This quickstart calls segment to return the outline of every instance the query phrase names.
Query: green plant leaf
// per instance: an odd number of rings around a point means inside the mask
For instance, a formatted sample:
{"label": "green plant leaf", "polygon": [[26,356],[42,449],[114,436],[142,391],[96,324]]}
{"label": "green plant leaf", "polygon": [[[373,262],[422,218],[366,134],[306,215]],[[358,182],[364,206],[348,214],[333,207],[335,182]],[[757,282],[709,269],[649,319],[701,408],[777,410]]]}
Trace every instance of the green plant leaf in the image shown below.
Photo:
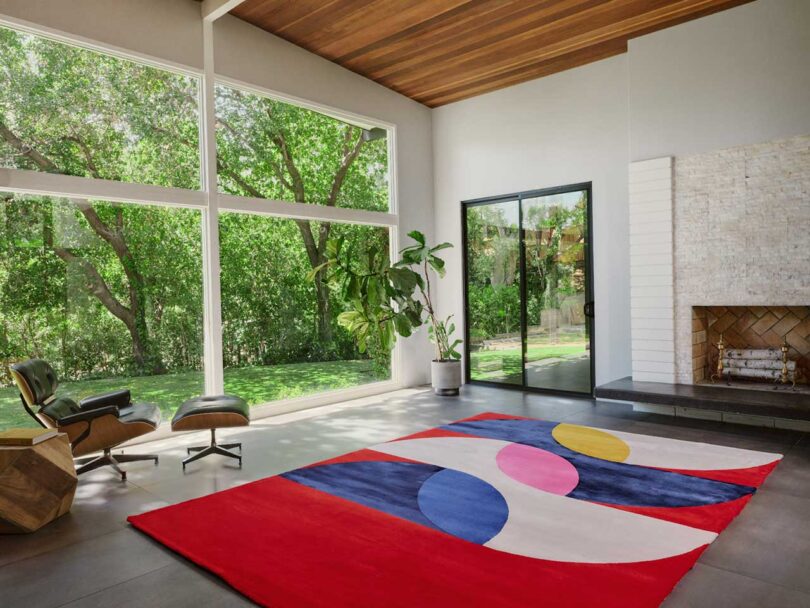
{"label": "green plant leaf", "polygon": [[435,252],[450,248],[453,248],[453,244],[452,244],[448,242],[444,242],[430,249],[429,250],[430,253],[435,253]]}
{"label": "green plant leaf", "polygon": [[409,337],[412,333],[412,328],[409,320],[405,314],[399,314],[394,317],[394,321],[397,333],[403,337]]}
{"label": "green plant leaf", "polygon": [[323,269],[330,266],[331,262],[327,261],[315,267],[307,273],[306,277],[308,282],[314,281],[317,274]]}
{"label": "green plant leaf", "polygon": [[445,263],[442,259],[432,255],[428,256],[428,262],[431,266],[442,279],[445,275]]}
{"label": "green plant leaf", "polygon": [[402,268],[391,268],[389,271],[389,277],[394,287],[398,290],[409,293],[415,288],[418,282],[418,275],[410,269]]}
{"label": "green plant leaf", "polygon": [[419,231],[415,230],[408,233],[408,236],[419,243],[422,246],[424,246],[426,242],[424,234]]}

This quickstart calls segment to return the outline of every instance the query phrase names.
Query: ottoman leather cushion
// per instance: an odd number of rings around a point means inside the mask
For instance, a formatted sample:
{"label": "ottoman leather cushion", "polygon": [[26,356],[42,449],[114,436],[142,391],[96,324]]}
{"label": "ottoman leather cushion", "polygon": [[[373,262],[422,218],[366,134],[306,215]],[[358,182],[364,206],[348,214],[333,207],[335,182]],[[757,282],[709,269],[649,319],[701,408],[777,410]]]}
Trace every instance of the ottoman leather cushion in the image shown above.
{"label": "ottoman leather cushion", "polygon": [[248,403],[242,398],[230,395],[196,397],[185,402],[179,407],[172,420],[172,430],[196,430],[248,425],[250,421],[250,409]]}

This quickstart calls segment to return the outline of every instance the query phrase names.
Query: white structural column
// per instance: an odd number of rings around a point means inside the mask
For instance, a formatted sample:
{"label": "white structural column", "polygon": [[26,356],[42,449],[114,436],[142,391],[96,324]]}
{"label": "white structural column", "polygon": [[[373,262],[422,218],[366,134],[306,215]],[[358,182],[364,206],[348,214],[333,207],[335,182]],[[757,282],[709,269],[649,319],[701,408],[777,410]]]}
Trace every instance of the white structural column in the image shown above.
{"label": "white structural column", "polygon": [[673,158],[665,157],[631,163],[629,169],[629,203],[630,231],[632,362],[633,379],[638,381],[675,382],[674,333],[673,218]]}
{"label": "white structural column", "polygon": [[224,15],[244,1],[245,0],[203,0],[201,8],[202,16],[205,21],[211,22]]}
{"label": "white structural column", "polygon": [[204,323],[205,390],[208,395],[224,393],[224,385],[221,315],[220,270],[218,219],[219,213],[218,194],[216,136],[215,127],[215,89],[213,35],[213,21],[205,19],[203,23],[204,57],[204,73],[202,83],[202,111],[201,144],[203,171],[203,187],[207,197],[207,206],[203,214],[203,267]]}

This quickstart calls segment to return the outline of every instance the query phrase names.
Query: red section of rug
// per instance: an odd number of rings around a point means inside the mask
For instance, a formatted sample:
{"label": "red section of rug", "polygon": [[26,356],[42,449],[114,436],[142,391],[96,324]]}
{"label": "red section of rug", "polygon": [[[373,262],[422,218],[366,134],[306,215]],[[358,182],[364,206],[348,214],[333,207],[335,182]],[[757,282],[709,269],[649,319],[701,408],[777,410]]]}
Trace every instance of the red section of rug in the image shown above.
{"label": "red section of rug", "polygon": [[685,525],[718,533],[725,529],[739,514],[751,499],[751,494],[729,502],[689,507],[652,507],[617,505],[605,503],[598,503],[614,508]]}
{"label": "red section of rug", "polygon": [[216,575],[259,604],[270,607],[391,608],[507,607],[537,606],[567,608],[627,608],[657,606],[695,562],[702,549],[663,560],[614,565],[564,563],[533,559],[496,551],[295,483],[277,476],[130,518],[129,522],[137,528]]}

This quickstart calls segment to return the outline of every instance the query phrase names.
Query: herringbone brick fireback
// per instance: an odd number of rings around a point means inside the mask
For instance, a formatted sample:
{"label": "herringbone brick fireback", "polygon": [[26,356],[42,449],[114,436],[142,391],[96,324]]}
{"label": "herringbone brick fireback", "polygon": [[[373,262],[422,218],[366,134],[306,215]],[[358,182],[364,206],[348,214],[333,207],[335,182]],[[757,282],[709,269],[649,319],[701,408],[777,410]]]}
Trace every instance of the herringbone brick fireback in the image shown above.
{"label": "herringbone brick fireback", "polygon": [[807,383],[810,376],[810,306],[715,306],[711,307],[693,307],[693,341],[694,381],[698,382],[709,377],[715,368],[718,355],[717,345],[721,332],[727,348],[778,348],[786,342],[790,348],[788,357],[797,361],[797,383]]}

